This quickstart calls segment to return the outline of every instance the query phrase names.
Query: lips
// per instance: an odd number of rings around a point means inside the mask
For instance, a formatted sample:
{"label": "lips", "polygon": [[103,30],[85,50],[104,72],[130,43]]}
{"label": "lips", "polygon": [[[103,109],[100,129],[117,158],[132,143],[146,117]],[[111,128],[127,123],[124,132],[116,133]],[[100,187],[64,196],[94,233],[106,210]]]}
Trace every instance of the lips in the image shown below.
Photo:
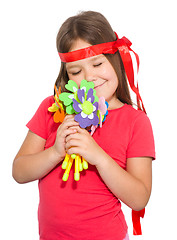
{"label": "lips", "polygon": [[95,85],[95,89],[99,88],[100,87],[106,83],[104,81],[103,83],[96,86]]}

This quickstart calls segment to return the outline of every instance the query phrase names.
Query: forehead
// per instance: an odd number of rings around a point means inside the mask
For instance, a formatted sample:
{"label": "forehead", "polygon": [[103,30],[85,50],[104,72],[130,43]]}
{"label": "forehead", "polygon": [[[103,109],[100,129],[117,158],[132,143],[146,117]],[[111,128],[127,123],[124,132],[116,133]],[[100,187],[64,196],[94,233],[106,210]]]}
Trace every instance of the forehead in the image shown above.
{"label": "forehead", "polygon": [[74,51],[85,48],[92,46],[92,45],[81,39],[76,39],[78,40],[75,40],[70,49],[70,53],[72,51]]}

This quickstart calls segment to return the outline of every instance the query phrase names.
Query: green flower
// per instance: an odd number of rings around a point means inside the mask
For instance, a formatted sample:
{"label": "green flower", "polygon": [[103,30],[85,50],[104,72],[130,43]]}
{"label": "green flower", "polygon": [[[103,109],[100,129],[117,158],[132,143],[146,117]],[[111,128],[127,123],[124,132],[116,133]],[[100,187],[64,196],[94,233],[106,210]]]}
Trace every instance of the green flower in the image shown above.
{"label": "green flower", "polygon": [[[74,99],[79,102],[80,102],[78,97],[77,95],[78,89],[79,89],[77,85],[73,80],[69,80],[67,84],[65,86],[66,89],[70,91],[70,93],[66,92],[64,92],[59,95],[59,99],[62,101],[66,108],[66,112],[67,114],[71,114],[78,113],[74,110],[73,105],[73,99]],[[85,93],[85,100],[87,96],[87,94],[90,88],[94,89],[93,90],[93,95],[95,98],[94,102],[98,102],[99,100],[97,96],[96,97],[96,92],[94,88],[94,84],[93,82],[89,82],[85,80],[82,80],[80,86],[80,90],[84,89]]]}

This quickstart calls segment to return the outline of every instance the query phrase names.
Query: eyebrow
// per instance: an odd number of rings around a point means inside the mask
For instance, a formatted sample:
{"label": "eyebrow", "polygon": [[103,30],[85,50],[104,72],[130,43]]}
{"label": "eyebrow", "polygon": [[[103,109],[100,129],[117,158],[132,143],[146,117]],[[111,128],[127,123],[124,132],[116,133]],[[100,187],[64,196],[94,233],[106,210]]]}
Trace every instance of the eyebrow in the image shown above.
{"label": "eyebrow", "polygon": [[100,60],[104,57],[103,56],[102,54],[95,56],[89,60],[92,62],[96,60]]}

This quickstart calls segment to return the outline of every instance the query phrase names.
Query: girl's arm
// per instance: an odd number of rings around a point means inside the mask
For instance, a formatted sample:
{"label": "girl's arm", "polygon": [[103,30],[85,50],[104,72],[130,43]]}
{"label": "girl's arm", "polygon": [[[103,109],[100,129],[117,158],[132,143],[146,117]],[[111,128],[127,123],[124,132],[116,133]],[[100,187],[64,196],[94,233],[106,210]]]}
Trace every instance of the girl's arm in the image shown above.
{"label": "girl's arm", "polygon": [[14,179],[19,183],[24,183],[36,180],[41,178],[46,175],[49,171],[53,169],[59,161],[59,157],[53,149],[54,148],[50,148],[44,151],[44,147],[46,141],[42,138],[30,131],[29,131],[17,155],[14,160],[12,172]]}
{"label": "girl's arm", "polygon": [[67,135],[76,132],[71,126],[78,126],[78,123],[74,122],[74,118],[71,114],[65,117],[65,118],[62,124],[58,127],[57,134],[55,144],[51,147],[44,151],[46,140],[37,135],[33,132],[29,131],[17,155],[14,160],[13,165],[12,174],[15,180],[19,183],[25,183],[39,179],[43,177],[51,171],[58,163],[62,161],[66,154],[65,147],[65,139]]}
{"label": "girl's arm", "polygon": [[152,158],[148,157],[135,158],[131,158],[127,159],[127,172],[123,169],[98,145],[86,130],[81,128],[77,127],[77,133],[69,135],[66,139],[66,149],[69,154],[75,153],[80,155],[84,157],[90,164],[95,165],[100,175],[105,183],[115,196],[125,203],[127,205],[136,211],[143,209],[146,205],[150,197],[151,192],[152,172]]}
{"label": "girl's arm", "polygon": [[111,158],[105,154],[104,158],[102,158],[102,162],[96,166],[102,178],[110,190],[122,201],[127,205],[133,209],[133,210],[138,211],[144,208],[148,202],[151,193],[152,179],[152,158],[145,157],[135,158],[131,158],[127,159],[127,172],[123,169]]}

